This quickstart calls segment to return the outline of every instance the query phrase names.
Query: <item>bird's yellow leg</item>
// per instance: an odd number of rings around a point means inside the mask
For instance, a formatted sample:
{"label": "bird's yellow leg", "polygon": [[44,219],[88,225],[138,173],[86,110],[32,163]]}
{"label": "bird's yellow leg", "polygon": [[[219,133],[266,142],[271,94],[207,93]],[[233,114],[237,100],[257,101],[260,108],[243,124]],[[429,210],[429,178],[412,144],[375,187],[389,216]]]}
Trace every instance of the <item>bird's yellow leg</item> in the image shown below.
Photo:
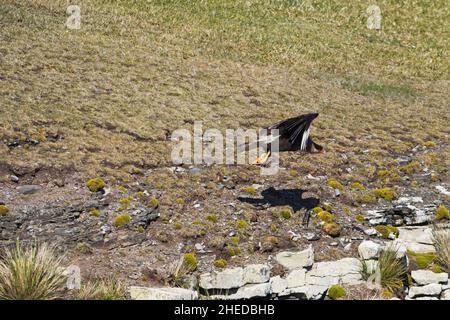
{"label": "bird's yellow leg", "polygon": [[252,163],[257,165],[261,165],[265,164],[270,156],[271,152],[269,151],[266,153],[265,153],[258,157],[257,156],[256,160]]}

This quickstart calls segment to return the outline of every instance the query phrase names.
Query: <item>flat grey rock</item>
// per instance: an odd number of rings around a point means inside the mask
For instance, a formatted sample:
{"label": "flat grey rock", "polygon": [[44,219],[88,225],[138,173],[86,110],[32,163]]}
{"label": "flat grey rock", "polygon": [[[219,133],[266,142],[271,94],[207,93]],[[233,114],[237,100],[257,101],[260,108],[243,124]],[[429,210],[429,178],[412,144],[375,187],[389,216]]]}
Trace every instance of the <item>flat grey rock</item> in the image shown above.
{"label": "flat grey rock", "polygon": [[372,241],[363,241],[358,247],[358,252],[360,257],[365,260],[374,259],[378,257],[379,252],[381,248],[381,245]]}
{"label": "flat grey rock", "polygon": [[415,270],[411,272],[411,276],[414,281],[419,285],[425,285],[435,283],[443,284],[447,284],[448,280],[448,274],[444,272],[440,273],[435,273],[429,270]]}
{"label": "flat grey rock", "polygon": [[18,192],[25,195],[28,194],[33,194],[39,192],[42,188],[41,186],[37,185],[24,185],[17,188]]}
{"label": "flat grey rock", "polygon": [[276,255],[276,259],[278,263],[279,263],[286,268],[290,270],[298,269],[303,268],[307,268],[312,266],[314,262],[314,252],[311,244],[307,249],[297,252],[281,252]]}
{"label": "flat grey rock", "polygon": [[439,284],[432,283],[434,284],[430,284],[423,286],[419,287],[415,286],[414,287],[410,287],[408,295],[409,298],[414,298],[426,296],[439,296],[442,290],[442,286]]}
{"label": "flat grey rock", "polygon": [[244,273],[243,268],[239,267],[235,268],[226,269],[222,271],[218,272],[205,273],[200,275],[199,284],[200,287],[207,290],[214,289],[229,289],[242,287],[245,283],[244,278]]}
{"label": "flat grey rock", "polygon": [[244,268],[243,273],[243,281],[247,284],[254,284],[268,282],[270,278],[270,268],[268,265],[262,264],[252,264],[254,265],[249,265]]}

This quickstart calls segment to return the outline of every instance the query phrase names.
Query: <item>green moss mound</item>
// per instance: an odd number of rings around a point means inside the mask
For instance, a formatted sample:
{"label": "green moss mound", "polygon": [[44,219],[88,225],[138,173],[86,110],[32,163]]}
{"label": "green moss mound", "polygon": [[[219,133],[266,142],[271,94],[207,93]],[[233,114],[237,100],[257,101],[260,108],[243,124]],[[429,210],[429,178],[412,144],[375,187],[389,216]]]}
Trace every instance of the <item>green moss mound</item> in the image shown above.
{"label": "green moss mound", "polygon": [[322,211],[324,210],[320,207],[314,207],[312,211],[316,214],[317,214]]}
{"label": "green moss mound", "polygon": [[344,298],[346,296],[346,292],[344,288],[342,286],[338,285],[332,285],[328,290],[328,295],[331,299],[335,300]]}
{"label": "green moss mound", "polygon": [[1,204],[3,205],[0,205],[0,216],[3,215],[7,215],[9,212],[9,208],[5,205]]}
{"label": "green moss mound", "polygon": [[390,225],[379,225],[375,227],[375,230],[379,232],[384,239],[389,239],[389,235],[392,233],[397,238],[399,235],[399,231],[397,227]]}
{"label": "green moss mound", "polygon": [[418,253],[408,250],[407,253],[409,256],[414,257],[416,264],[419,269],[425,269],[429,267],[435,260],[436,258],[436,254],[432,252],[424,253]]}
{"label": "green moss mound", "polygon": [[91,192],[97,192],[102,190],[106,185],[106,183],[102,179],[97,177],[90,180],[86,183],[87,186]]}
{"label": "green moss mound", "polygon": [[342,191],[344,188],[344,186],[339,182],[335,179],[329,179],[327,183],[328,185],[329,186],[334,189],[338,189]]}
{"label": "green moss mound", "polygon": [[325,222],[330,223],[334,220],[334,216],[330,213],[326,211],[322,211],[317,214],[317,215],[320,220]]}
{"label": "green moss mound", "polygon": [[390,202],[397,199],[398,198],[398,194],[393,189],[389,187],[385,187],[385,188],[374,189],[373,191],[378,197],[382,198],[387,201]]}
{"label": "green moss mound", "polygon": [[450,220],[450,216],[449,211],[444,205],[440,205],[437,209],[436,211],[435,218],[437,220],[444,220],[442,219]]}
{"label": "green moss mound", "polygon": [[91,216],[98,217],[100,217],[100,213],[98,209],[96,208],[91,208],[89,211]]}
{"label": "green moss mound", "polygon": [[366,190],[366,186],[365,188],[361,183],[357,182],[355,182],[351,184],[351,188],[354,189],[360,190],[362,191]]}
{"label": "green moss mound", "polygon": [[217,268],[225,268],[227,265],[227,261],[223,259],[219,259],[214,261],[214,266]]}
{"label": "green moss mound", "polygon": [[291,210],[287,209],[284,209],[280,211],[280,216],[284,218],[285,219],[290,219],[292,216]]}
{"label": "green moss mound", "polygon": [[114,222],[114,226],[118,228],[122,227],[129,223],[131,220],[131,219],[130,215],[126,214],[122,214],[122,215],[117,216]]}
{"label": "green moss mound", "polygon": [[245,193],[252,195],[255,195],[257,191],[256,190],[255,188],[251,187],[247,187],[242,189]]}

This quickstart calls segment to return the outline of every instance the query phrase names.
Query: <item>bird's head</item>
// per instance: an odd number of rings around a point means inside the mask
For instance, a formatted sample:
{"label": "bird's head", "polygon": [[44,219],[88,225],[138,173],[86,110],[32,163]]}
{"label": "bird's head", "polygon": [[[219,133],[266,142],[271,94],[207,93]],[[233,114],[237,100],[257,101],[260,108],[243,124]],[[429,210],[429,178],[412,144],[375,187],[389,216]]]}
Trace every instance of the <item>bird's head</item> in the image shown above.
{"label": "bird's head", "polygon": [[310,139],[309,139],[307,144],[306,151],[309,153],[325,153],[325,149],[320,145],[314,142]]}

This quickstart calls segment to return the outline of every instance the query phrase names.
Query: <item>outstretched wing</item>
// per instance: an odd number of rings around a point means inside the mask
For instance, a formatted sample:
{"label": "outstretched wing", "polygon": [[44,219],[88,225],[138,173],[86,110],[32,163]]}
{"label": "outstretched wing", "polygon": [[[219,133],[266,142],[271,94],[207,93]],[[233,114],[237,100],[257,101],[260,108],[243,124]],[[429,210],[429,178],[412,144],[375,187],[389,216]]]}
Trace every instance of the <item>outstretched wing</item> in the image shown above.
{"label": "outstretched wing", "polygon": [[301,150],[306,150],[307,144],[309,137],[310,130],[310,126],[312,122],[318,115],[318,113],[313,113],[309,114],[303,115],[296,117],[287,119],[280,122],[268,128],[269,129],[278,129],[281,138],[287,139],[292,146],[297,148],[299,145]]}

